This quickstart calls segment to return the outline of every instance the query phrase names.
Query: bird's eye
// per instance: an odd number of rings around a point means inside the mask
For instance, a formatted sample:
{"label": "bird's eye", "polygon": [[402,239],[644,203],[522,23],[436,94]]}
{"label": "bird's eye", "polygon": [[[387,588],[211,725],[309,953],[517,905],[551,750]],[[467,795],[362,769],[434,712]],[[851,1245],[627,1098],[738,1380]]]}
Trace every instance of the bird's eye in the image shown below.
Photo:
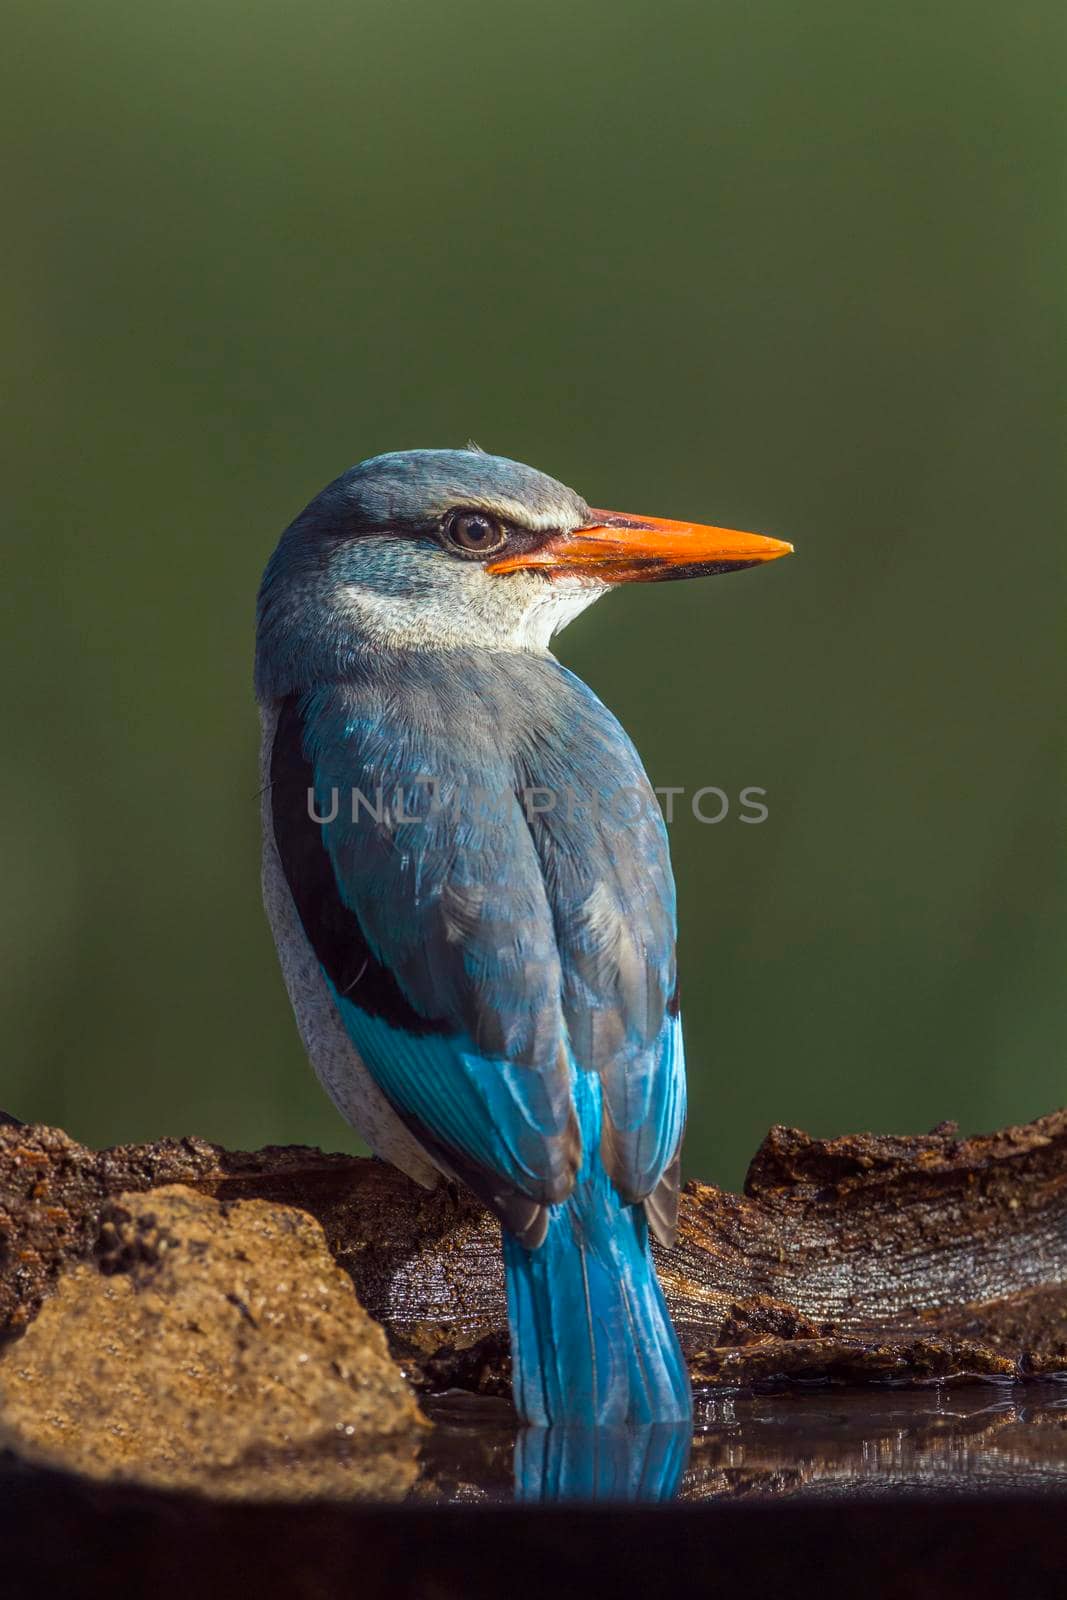
{"label": "bird's eye", "polygon": [[497,519],[486,513],[478,511],[459,511],[451,514],[444,525],[448,543],[459,552],[471,556],[481,556],[495,553],[507,543],[507,534]]}

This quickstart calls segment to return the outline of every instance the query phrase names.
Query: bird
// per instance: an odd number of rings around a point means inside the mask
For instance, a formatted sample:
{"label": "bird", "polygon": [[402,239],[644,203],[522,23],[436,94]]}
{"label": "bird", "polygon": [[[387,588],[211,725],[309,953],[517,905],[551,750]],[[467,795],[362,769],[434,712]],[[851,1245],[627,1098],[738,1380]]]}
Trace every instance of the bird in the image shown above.
{"label": "bird", "polygon": [[341,473],[292,521],[267,562],[257,600],[255,690],[260,713],[264,901],[297,1026],[319,1081],[374,1153],[421,1184],[464,1183],[501,1222],[515,1408],[528,1428],[627,1428],[687,1422],[693,1405],[687,1369],[654,1267],[650,1239],[671,1245],[677,1226],[686,1087],[676,956],[676,897],[663,816],[637,751],[613,713],[549,648],[556,632],[619,585],[731,573],[784,556],[793,546],[759,534],[591,508],[578,493],[530,466],[468,445],[465,449],[413,449],[374,456]]}

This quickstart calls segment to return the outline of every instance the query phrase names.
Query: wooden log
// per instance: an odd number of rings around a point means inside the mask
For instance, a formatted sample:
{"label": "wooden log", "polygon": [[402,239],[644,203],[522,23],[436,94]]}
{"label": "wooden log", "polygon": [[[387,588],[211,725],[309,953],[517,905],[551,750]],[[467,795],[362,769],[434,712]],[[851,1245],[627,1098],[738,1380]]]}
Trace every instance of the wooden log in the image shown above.
{"label": "wooden log", "polygon": [[[656,1253],[662,1280],[698,1389],[820,1378],[882,1383],[1037,1378],[1067,1373],[1067,1110],[1023,1126],[962,1140],[950,1124],[913,1138],[861,1134],[819,1141],[793,1129],[772,1128],[750,1167],[742,1195],[691,1182],[683,1193],[678,1245]],[[235,1153],[193,1137],[93,1152],[54,1128],[0,1125],[0,1332],[9,1336],[24,1328],[66,1262],[92,1253],[109,1196],[179,1182],[222,1199],[263,1198],[298,1206],[319,1218],[336,1260],[350,1273],[361,1301],[385,1326],[393,1353],[421,1388],[506,1392],[509,1368],[498,1225],[468,1193],[449,1183],[427,1193],[385,1164],[291,1146]]]}

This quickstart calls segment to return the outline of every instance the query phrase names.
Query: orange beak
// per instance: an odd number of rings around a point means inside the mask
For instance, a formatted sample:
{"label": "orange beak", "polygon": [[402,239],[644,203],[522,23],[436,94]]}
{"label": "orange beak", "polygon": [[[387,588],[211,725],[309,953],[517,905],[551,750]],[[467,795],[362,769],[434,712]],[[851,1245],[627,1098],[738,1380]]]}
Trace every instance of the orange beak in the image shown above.
{"label": "orange beak", "polygon": [[608,583],[671,580],[740,570],[793,552],[792,544],[761,535],[653,517],[638,516],[593,509],[594,522],[571,533],[555,535],[536,548],[488,563],[488,572],[502,574],[523,570],[542,570],[546,576],[583,575]]}

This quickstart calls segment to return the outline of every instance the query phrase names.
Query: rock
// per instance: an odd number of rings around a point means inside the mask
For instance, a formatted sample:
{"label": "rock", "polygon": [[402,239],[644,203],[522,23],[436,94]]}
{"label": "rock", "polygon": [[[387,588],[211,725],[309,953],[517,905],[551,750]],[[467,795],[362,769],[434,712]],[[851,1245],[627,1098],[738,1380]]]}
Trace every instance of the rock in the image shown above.
{"label": "rock", "polygon": [[295,1499],[308,1496],[398,1498],[413,1484],[423,1420],[406,1382],[388,1354],[383,1331],[360,1307],[348,1276],[333,1262],[320,1225],[302,1210],[261,1200],[221,1202],[176,1184],[145,1194],[125,1192],[105,1207],[91,1259],[68,1265],[35,1321],[0,1360],[0,1413],[3,1441],[29,1460],[99,1478],[194,1490],[213,1496]]}

